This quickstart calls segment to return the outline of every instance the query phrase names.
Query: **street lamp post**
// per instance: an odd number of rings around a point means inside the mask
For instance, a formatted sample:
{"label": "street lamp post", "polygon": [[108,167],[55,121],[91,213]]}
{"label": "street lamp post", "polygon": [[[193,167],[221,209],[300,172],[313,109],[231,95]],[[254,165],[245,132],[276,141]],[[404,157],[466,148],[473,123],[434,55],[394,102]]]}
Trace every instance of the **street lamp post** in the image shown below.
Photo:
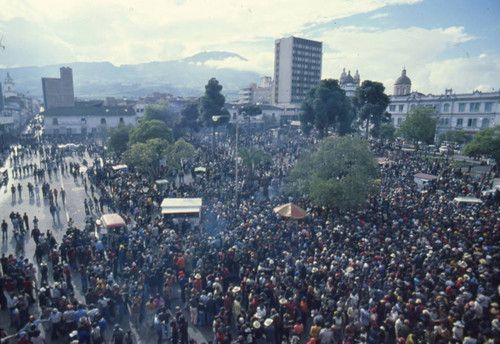
{"label": "street lamp post", "polygon": [[235,203],[237,208],[238,206],[239,198],[238,200],[239,194],[238,196],[239,187],[238,182],[239,182],[238,178],[239,174],[239,163],[238,159],[239,159],[238,153],[239,141],[239,120],[237,117],[236,126],[236,132],[235,153]]}
{"label": "street lamp post", "polygon": [[215,157],[215,146],[216,142],[215,137],[215,128],[216,124],[220,118],[222,116],[212,116],[212,130],[212,156]]}

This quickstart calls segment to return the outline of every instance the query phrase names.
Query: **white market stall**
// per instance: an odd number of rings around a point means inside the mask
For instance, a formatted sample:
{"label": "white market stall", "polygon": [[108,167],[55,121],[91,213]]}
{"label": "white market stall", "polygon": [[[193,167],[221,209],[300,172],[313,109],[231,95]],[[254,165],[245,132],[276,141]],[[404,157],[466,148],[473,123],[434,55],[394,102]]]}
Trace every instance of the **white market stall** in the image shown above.
{"label": "white market stall", "polygon": [[160,180],[156,180],[155,183],[157,185],[157,189],[161,190],[165,190],[168,186],[168,180],[164,179],[158,179]]}
{"label": "white market stall", "polygon": [[197,226],[200,224],[201,216],[202,198],[164,198],[161,204],[161,211],[163,215],[170,217],[178,221],[184,221],[186,218],[192,225]]}
{"label": "white market stall", "polygon": [[462,203],[479,204],[484,202],[482,200],[478,198],[472,197],[459,196],[454,198],[454,201],[458,203]]}
{"label": "white market stall", "polygon": [[429,174],[422,173],[418,173],[414,175],[414,180],[417,185],[418,189],[418,190],[422,190],[426,184],[427,183],[431,181],[439,179],[438,178],[438,176]]}
{"label": "white market stall", "polygon": [[125,172],[128,171],[128,166],[124,164],[122,164],[118,165],[112,166],[112,169],[115,171]]}

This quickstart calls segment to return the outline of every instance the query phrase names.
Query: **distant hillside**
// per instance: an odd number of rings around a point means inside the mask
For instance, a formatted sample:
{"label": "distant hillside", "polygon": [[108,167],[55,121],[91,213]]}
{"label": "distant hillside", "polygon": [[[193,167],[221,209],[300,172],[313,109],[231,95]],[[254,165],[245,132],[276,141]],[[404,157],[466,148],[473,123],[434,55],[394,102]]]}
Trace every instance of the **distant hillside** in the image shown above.
{"label": "distant hillside", "polygon": [[38,97],[43,98],[41,83],[41,77],[59,77],[59,67],[68,66],[73,69],[75,96],[79,98],[85,98],[113,96],[118,97],[135,97],[144,96],[153,92],[165,92],[180,96],[200,96],[204,91],[204,87],[210,78],[215,77],[223,87],[223,93],[228,100],[236,99],[240,87],[245,86],[253,82],[258,82],[260,74],[249,71],[243,71],[227,68],[216,68],[205,65],[205,61],[214,60],[222,61],[228,58],[237,58],[246,61],[242,56],[228,52],[203,52],[182,60],[115,66],[108,62],[81,62],[35,67],[0,68],[0,79],[2,83],[8,71],[15,82],[17,91]]}

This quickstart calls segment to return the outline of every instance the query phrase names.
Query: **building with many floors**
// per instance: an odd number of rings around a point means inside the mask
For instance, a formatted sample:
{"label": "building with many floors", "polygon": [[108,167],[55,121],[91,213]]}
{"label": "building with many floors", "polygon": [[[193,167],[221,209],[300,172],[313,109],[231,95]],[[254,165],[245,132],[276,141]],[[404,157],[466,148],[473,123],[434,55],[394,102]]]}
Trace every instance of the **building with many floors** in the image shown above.
{"label": "building with many floors", "polygon": [[75,105],[73,79],[72,69],[69,67],[60,67],[60,78],[42,78],[42,85],[45,109],[49,109],[57,107],[71,107]]}
{"label": "building with many floors", "polygon": [[500,124],[500,91],[485,92],[477,91],[470,93],[464,93],[458,94],[453,92],[452,89],[446,89],[444,94],[438,95],[428,94],[426,95],[419,92],[411,91],[411,80],[406,74],[406,69],[403,69],[401,76],[398,78],[394,86],[394,93],[390,98],[390,102],[387,111],[391,114],[394,126],[398,128],[412,110],[417,107],[430,107],[435,109],[438,117],[437,134],[449,131],[455,131],[460,130],[470,134],[473,134],[482,129],[490,128]]}
{"label": "building with many floors", "polygon": [[239,96],[238,103],[243,104],[272,104],[273,82],[271,77],[267,76],[263,76],[260,80],[260,83],[259,87],[256,83],[251,83],[249,86],[240,88],[239,92]]}
{"label": "building with many floors", "polygon": [[322,42],[293,37],[282,38],[275,41],[274,81],[273,96],[273,104],[278,106],[283,105],[293,105],[300,106],[305,97],[308,90],[318,85],[321,79],[322,61]]}

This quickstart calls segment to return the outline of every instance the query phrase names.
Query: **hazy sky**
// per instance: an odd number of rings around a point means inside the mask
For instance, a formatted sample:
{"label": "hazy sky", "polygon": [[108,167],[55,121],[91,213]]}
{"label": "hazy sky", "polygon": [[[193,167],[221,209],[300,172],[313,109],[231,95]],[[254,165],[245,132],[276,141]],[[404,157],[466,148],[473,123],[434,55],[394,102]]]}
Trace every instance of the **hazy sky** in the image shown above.
{"label": "hazy sky", "polygon": [[339,78],[343,68],[354,72],[358,69],[362,80],[368,79],[383,82],[389,94],[393,92],[393,84],[405,65],[412,82],[412,89],[425,93],[443,94],[445,88],[453,88],[455,92],[470,92],[476,89],[486,91],[500,88],[500,1],[495,0],[234,0],[46,0],[0,0],[0,31],[1,43],[5,48],[0,47],[0,67],[6,67],[61,64],[79,61],[109,61],[116,65],[179,59],[204,51],[225,51],[237,53],[249,61],[235,59],[208,62],[216,66],[252,70],[264,75],[273,75],[274,39],[293,35],[323,42],[323,78]]}

